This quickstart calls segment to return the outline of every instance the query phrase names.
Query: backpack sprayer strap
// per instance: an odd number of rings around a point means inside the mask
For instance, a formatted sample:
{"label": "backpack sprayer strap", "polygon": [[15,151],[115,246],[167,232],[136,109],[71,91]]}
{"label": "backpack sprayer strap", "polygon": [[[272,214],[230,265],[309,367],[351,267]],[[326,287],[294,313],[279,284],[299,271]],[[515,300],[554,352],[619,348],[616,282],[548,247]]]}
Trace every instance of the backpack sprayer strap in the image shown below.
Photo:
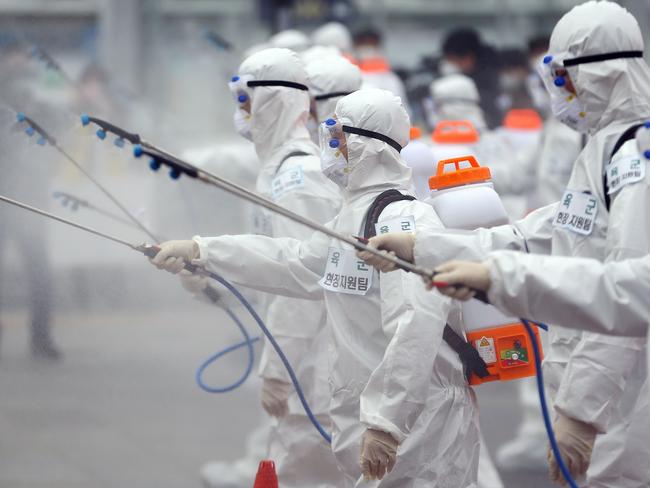
{"label": "backpack sprayer strap", "polygon": [[292,157],[309,156],[312,154],[306,152],[297,150],[290,153],[285,156],[281,161],[276,170],[275,174],[277,175],[285,162]]}
{"label": "backpack sprayer strap", "polygon": [[[481,357],[476,349],[469,344],[463,337],[446,324],[443,333],[443,339],[458,355],[463,365],[465,376],[468,382],[472,372],[481,378],[489,376],[487,365]],[[410,195],[405,195],[395,189],[391,189],[381,193],[373,202],[367,211],[363,226],[365,238],[370,238],[376,235],[375,225],[384,209],[392,203],[399,201],[411,201],[416,199]]]}
{"label": "backpack sprayer strap", "polygon": [[468,382],[472,373],[476,374],[479,378],[484,378],[490,375],[487,365],[476,349],[446,323],[443,333],[443,339],[458,355],[463,365],[465,376]]}

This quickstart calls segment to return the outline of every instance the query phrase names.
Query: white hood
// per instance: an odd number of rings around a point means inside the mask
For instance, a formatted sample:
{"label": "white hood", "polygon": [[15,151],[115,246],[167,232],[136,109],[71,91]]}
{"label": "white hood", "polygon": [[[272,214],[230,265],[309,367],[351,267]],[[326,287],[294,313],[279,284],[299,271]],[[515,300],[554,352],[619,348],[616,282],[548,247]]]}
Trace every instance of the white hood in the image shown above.
{"label": "white hood", "polygon": [[301,31],[294,29],[286,29],[288,30],[280,31],[271,37],[268,42],[270,46],[278,48],[284,48],[299,52],[306,50],[310,45],[310,40],[308,36]]}
{"label": "white hood", "polygon": [[[348,152],[348,162],[354,167],[349,176],[346,197],[366,192],[370,189],[399,188],[406,190],[411,189],[411,171],[401,157],[398,151],[387,143],[380,140],[355,134],[345,133]],[[409,143],[410,119],[399,97],[386,90],[376,89],[362,89],[343,98],[337,103],[335,114],[341,124],[376,132],[393,139],[396,143],[403,147]]]}
{"label": "white hood", "polygon": [[[626,58],[579,64],[567,68],[580,100],[585,108],[589,133],[593,134],[602,128],[613,123],[635,122],[645,114],[650,116],[650,70],[643,58]],[[562,17],[553,31],[550,42],[550,54],[565,61],[573,58],[625,51],[643,51],[644,47],[642,34],[636,19],[625,9],[616,3],[605,1],[590,1],[574,8]]]}
{"label": "white hood", "polygon": [[[306,125],[310,103],[308,91],[282,86],[258,86],[247,90],[251,97],[251,134],[260,161],[265,164],[304,146],[313,148]],[[257,81],[286,81],[298,83],[307,86],[308,80],[306,72],[297,54],[289,49],[269,48],[254,54],[245,60],[240,67],[238,75],[250,75]]]}
{"label": "white hood", "polygon": [[437,122],[443,120],[470,120],[477,130],[483,131],[486,127],[483,111],[480,106],[480,97],[476,85],[472,79],[462,74],[452,74],[437,79],[432,82],[430,86],[430,92],[433,102],[433,113],[431,119]]}
{"label": "white hood", "polygon": [[326,46],[332,46],[337,48],[343,52],[348,52],[352,51],[353,44],[351,35],[346,26],[338,22],[329,22],[318,28],[312,33],[312,40],[315,45]]}
{"label": "white hood", "polygon": [[333,115],[338,101],[346,94],[353,92],[360,89],[362,81],[361,73],[358,67],[340,55],[335,56],[329,56],[309,62],[306,66],[306,70],[309,78],[309,86],[312,97],[331,95],[338,93],[345,93],[340,95],[326,98],[319,100],[316,97],[316,106],[319,123]]}

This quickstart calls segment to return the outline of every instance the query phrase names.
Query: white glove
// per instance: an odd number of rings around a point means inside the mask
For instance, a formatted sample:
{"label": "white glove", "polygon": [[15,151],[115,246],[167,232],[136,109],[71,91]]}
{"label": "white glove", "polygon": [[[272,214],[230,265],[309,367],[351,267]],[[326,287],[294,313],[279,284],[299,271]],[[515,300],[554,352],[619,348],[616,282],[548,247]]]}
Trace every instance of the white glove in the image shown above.
{"label": "white glove", "polygon": [[378,430],[368,428],[363,436],[361,446],[360,463],[365,481],[378,479],[380,480],[393,469],[396,461],[396,453],[399,444],[391,434]]}
{"label": "white glove", "polygon": [[[375,248],[386,251],[386,254],[391,254],[409,262],[414,262],[414,252],[415,236],[411,233],[390,233],[377,236],[370,239],[368,245]],[[367,251],[358,251],[357,256],[368,264],[383,272],[395,271],[397,268],[395,264]]]}
{"label": "white glove", "polygon": [[[573,478],[577,478],[585,474],[589,466],[597,431],[592,425],[576,420],[561,414],[560,413],[553,426],[558,446],[565,464],[570,473]],[[564,486],[566,483],[553,454],[549,447],[547,455],[549,463],[549,474],[550,478],[553,482]]]}
{"label": "white glove", "polygon": [[184,289],[185,289],[194,295],[201,295],[208,285],[209,280],[206,276],[196,273],[192,273],[188,271],[183,269],[179,274],[180,281]]}
{"label": "white glove", "polygon": [[[430,289],[437,285],[438,289],[441,293],[461,301],[466,301],[472,298],[475,294],[476,290],[487,292],[491,284],[489,267],[486,264],[466,261],[451,261],[441,265],[436,268],[435,283],[425,278],[425,283],[428,289]],[[439,287],[442,282],[453,286]]]}
{"label": "white glove", "polygon": [[176,274],[183,270],[186,263],[190,263],[199,257],[199,251],[198,244],[191,240],[172,240],[160,244],[160,250],[156,256],[150,260],[152,264],[159,268],[170,272]]}
{"label": "white glove", "polygon": [[261,402],[264,409],[269,415],[279,418],[286,416],[288,412],[288,398],[293,389],[293,385],[284,381],[276,379],[270,379],[264,378],[263,380]]}

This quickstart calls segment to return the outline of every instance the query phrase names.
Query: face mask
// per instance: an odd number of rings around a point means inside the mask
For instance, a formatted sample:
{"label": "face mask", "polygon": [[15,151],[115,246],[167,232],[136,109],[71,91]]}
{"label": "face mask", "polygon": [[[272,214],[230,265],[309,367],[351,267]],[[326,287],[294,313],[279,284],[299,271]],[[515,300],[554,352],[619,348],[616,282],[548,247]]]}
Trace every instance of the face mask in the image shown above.
{"label": "face mask", "polygon": [[583,133],[588,131],[586,112],[585,108],[577,96],[569,92],[565,87],[566,83],[566,79],[561,76],[554,76],[553,67],[553,56],[546,56],[543,60],[538,69],[539,74],[550,96],[550,102],[551,110],[555,117],[570,128]]}
{"label": "face mask", "polygon": [[340,150],[340,146],[344,143],[344,135],[340,125],[335,119],[330,119],[319,125],[319,135],[321,151],[321,170],[328,178],[338,185],[343,188],[347,187],[350,173],[352,169]]}
{"label": "face mask", "polygon": [[233,120],[235,129],[241,136],[250,141],[252,141],[251,125],[250,123],[251,115],[239,108],[235,111]]}
{"label": "face mask", "polygon": [[588,128],[586,122],[586,112],[584,107],[576,95],[567,92],[566,96],[551,96],[551,109],[556,118],[566,125],[575,130],[582,133],[587,132]]}
{"label": "face mask", "polygon": [[368,45],[359,46],[355,49],[355,53],[358,59],[362,60],[369,59],[381,56],[381,51],[377,47]]}
{"label": "face mask", "polygon": [[549,94],[545,88],[537,73],[532,73],[528,76],[527,83],[527,89],[534,106],[544,118],[548,117],[550,113],[550,99]]}
{"label": "face mask", "polygon": [[445,59],[442,59],[438,66],[440,76],[446,76],[454,74],[458,74],[462,72],[456,64],[452,63]]}
{"label": "face mask", "polygon": [[519,77],[515,75],[507,73],[500,74],[499,82],[500,86],[503,91],[509,92],[513,92],[519,89],[523,86],[525,82]]}

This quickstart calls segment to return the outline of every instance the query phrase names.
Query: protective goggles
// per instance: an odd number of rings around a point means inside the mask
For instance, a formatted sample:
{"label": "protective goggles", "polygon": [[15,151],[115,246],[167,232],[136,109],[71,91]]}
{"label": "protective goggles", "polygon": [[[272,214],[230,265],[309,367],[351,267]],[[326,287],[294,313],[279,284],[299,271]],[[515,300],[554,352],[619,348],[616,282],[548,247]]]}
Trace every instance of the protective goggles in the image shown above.
{"label": "protective goggles", "polygon": [[386,143],[399,152],[402,150],[402,146],[389,137],[377,132],[369,130],[338,123],[335,119],[330,118],[325,121],[323,125],[325,131],[321,133],[321,146],[326,145],[333,149],[339,148],[344,133],[354,134],[379,140]]}
{"label": "protective goggles", "polygon": [[336,92],[326,93],[313,96],[316,101],[320,101],[329,99],[333,98],[346,96],[354,92],[351,91],[338,91]]}
{"label": "protective goggles", "polygon": [[543,58],[542,64],[549,69],[555,86],[560,87],[564,86],[566,82],[565,76],[567,68],[583,64],[619,59],[642,58],[644,52],[636,50],[630,50],[628,51],[621,51],[589,55],[572,58],[548,55]]}
{"label": "protective goggles", "polygon": [[250,100],[251,93],[250,88],[262,86],[278,86],[296,89],[304,91],[308,91],[308,87],[305,85],[300,83],[282,80],[256,80],[250,75],[234,75],[228,84],[230,90],[239,104],[243,104]]}

